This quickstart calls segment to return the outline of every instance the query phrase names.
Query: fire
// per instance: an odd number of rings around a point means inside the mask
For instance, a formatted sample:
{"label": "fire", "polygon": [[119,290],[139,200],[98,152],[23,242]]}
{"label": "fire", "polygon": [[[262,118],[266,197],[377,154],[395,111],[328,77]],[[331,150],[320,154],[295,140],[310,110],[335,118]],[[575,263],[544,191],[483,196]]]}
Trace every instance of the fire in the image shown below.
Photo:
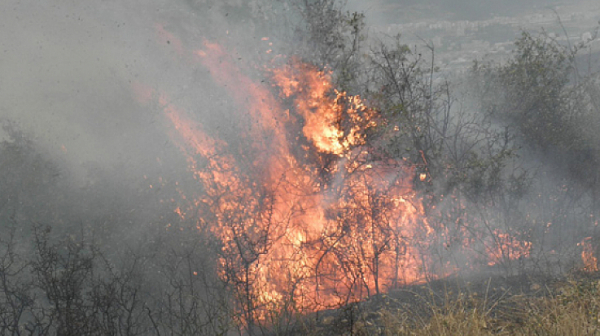
{"label": "fire", "polygon": [[591,243],[591,237],[585,237],[579,245],[582,246],[582,251],[581,255],[584,266],[584,270],[588,272],[598,272],[598,262],[597,257],[594,256],[594,251],[593,247]]}
{"label": "fire", "polygon": [[488,259],[488,265],[492,266],[500,262],[507,260],[517,260],[525,258],[530,255],[531,247],[531,242],[519,240],[508,234],[496,229],[493,233],[494,242],[492,247],[487,249]]}
{"label": "fire", "polygon": [[333,89],[331,82],[326,74],[294,59],[291,64],[285,67],[273,70],[273,77],[283,96],[288,98],[294,96],[293,100],[297,111],[304,120],[303,133],[317,148],[321,152],[342,155],[348,152],[350,148],[364,144],[365,130],[376,125],[373,119],[375,112],[366,108],[358,96],[348,96],[344,93]]}
{"label": "fire", "polygon": [[[366,131],[376,125],[374,112],[366,107],[360,99],[334,90],[327,74],[298,61],[272,71],[274,86],[282,93],[279,100],[273,95],[270,88],[257,85],[244,75],[217,44],[206,43],[204,49],[196,52],[199,62],[208,68],[216,82],[229,88],[236,103],[252,122],[246,130],[250,155],[241,155],[232,152],[227,142],[211,137],[183,111],[172,105],[167,95],[137,85],[135,90],[139,100],[146,101],[155,96],[176,131],[172,138],[188,156],[189,167],[204,189],[204,194],[187,206],[175,210],[183,217],[199,216],[199,226],[208,227],[221,241],[220,276],[230,283],[239,284],[239,295],[243,310],[252,311],[254,315],[245,318],[260,318],[266,309],[277,309],[294,297],[297,310],[314,310],[335,306],[386,290],[400,284],[424,281],[426,268],[419,244],[426,242],[427,233],[432,231],[422,216],[423,208],[409,182],[414,172],[400,161],[374,162],[366,145]],[[299,123],[306,142],[298,147],[289,139],[290,133]],[[293,106],[293,110],[280,106],[282,100]]]}
{"label": "fire", "polygon": [[[134,84],[134,93],[140,102],[156,101],[173,127],[172,139],[186,156],[189,168],[202,188],[198,195],[180,195],[183,201],[175,211],[184,219],[196,218],[198,227],[210,231],[219,241],[219,276],[231,286],[246,323],[265,318],[269,312],[291,307],[300,312],[334,307],[388,290],[403,284],[419,283],[447,273],[430,271],[434,262],[428,250],[435,241],[439,241],[445,234],[442,224],[431,225],[425,214],[421,197],[412,187],[414,180],[425,181],[430,176],[416,171],[402,159],[381,159],[369,140],[369,132],[378,125],[378,113],[366,106],[360,97],[335,90],[328,73],[293,58],[284,66],[267,70],[272,86],[259,84],[248,76],[219,44],[205,42],[203,48],[186,57],[208,69],[215,83],[227,89],[237,109],[233,119],[239,120],[239,142],[229,141],[206,129],[185,111],[172,104],[168,94],[139,84]],[[531,243],[519,241],[500,231],[494,231],[497,248],[488,251],[490,265],[505,259],[521,258],[529,254]],[[183,54],[183,45],[173,36],[160,27],[158,35],[176,46],[178,54]]]}

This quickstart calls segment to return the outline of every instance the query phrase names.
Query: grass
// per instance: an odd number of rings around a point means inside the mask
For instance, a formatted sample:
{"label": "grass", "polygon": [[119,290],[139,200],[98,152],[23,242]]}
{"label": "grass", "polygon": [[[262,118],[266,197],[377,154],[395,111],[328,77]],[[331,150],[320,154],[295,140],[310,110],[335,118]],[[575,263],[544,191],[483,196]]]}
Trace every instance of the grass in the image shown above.
{"label": "grass", "polygon": [[364,336],[377,335],[386,336],[399,335],[403,336],[488,335],[600,335],[600,280],[596,274],[579,274],[563,280],[540,284],[530,280],[516,290],[512,287],[498,286],[498,282],[494,283],[491,278],[476,285],[452,285],[444,284],[436,287],[431,285],[395,292],[352,305],[323,318],[320,323],[312,323],[309,328],[303,330],[298,334],[307,335],[343,335]]}

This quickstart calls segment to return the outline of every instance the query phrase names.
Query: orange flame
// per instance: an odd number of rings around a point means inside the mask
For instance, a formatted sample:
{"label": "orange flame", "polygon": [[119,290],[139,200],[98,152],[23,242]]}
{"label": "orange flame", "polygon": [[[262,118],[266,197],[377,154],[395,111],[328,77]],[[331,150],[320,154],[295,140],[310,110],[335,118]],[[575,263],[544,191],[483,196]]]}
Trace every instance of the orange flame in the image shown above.
{"label": "orange flame", "polygon": [[[220,275],[229,282],[241,284],[251,283],[253,288],[245,290],[247,309],[255,310],[256,319],[268,309],[278,308],[293,297],[298,310],[311,310],[334,306],[385,290],[390,287],[424,280],[423,254],[418,244],[431,230],[422,218],[422,207],[408,181],[414,172],[399,162],[370,162],[369,151],[364,147],[366,138],[364,131],[375,125],[374,112],[365,107],[360,98],[333,90],[328,75],[296,60],[284,68],[271,71],[275,84],[295,108],[293,112],[283,109],[268,88],[257,85],[241,72],[217,44],[206,43],[204,50],[196,52],[199,61],[210,70],[216,82],[229,88],[239,109],[247,113],[252,122],[241,136],[247,137],[254,156],[235,155],[229,151],[227,142],[217,140],[203,132],[203,128],[170,103],[167,94],[159,94],[138,84],[134,88],[139,101],[149,101],[154,95],[177,131],[172,137],[187,156],[190,169],[203,186],[205,194],[188,206],[175,210],[183,217],[193,215],[200,207],[205,210],[199,225],[208,226],[221,241]],[[303,123],[302,134],[313,147],[305,145],[298,149],[288,139],[285,127],[293,128],[296,122]],[[323,155],[333,154],[342,159],[328,161]],[[308,161],[303,166],[298,163],[299,159]]]}
{"label": "orange flame", "polygon": [[[273,78],[285,97],[296,96],[293,100],[297,111],[304,118],[303,134],[316,146],[319,151],[338,155],[342,155],[352,147],[364,144],[364,132],[369,128],[375,126],[373,111],[366,108],[358,96],[347,97],[346,93],[333,90],[331,82],[326,74],[294,59],[290,65],[273,71]],[[347,120],[342,126],[344,114]],[[336,97],[331,97],[333,92]]]}
{"label": "orange flame", "polygon": [[583,246],[582,247],[582,251],[581,255],[584,266],[584,270],[588,272],[598,272],[598,260],[594,255],[594,251],[593,247],[591,243],[591,237],[585,237],[579,245]]}
{"label": "orange flame", "polygon": [[[368,141],[369,130],[377,126],[377,112],[365,106],[361,98],[334,90],[329,74],[294,59],[284,66],[267,71],[273,82],[273,87],[258,84],[242,71],[236,62],[217,44],[205,42],[202,50],[196,50],[190,58],[207,68],[215,82],[228,90],[238,111],[241,144],[221,139],[171,103],[168,95],[135,83],[133,91],[140,102],[157,101],[175,130],[171,137],[186,156],[189,168],[203,188],[199,196],[181,195],[184,201],[175,211],[183,218],[198,218],[197,227],[209,229],[220,242],[219,276],[233,286],[240,310],[246,313],[245,320],[264,319],[269,312],[292,306],[296,311],[309,311],[338,306],[403,284],[423,282],[445,273],[429,271],[433,262],[428,250],[435,240],[444,235],[443,227],[438,233],[426,218],[422,200],[412,187],[413,178],[424,182],[428,177],[425,173],[418,174],[401,159],[377,159],[376,150]],[[494,231],[498,249],[489,249],[489,264],[493,265],[504,258],[515,259],[527,256],[532,245],[528,242],[521,242],[500,231]],[[183,49],[181,42],[160,27],[159,37],[173,42],[178,53]]]}
{"label": "orange flame", "polygon": [[493,231],[494,242],[493,247],[487,249],[488,258],[488,265],[492,266],[501,262],[511,260],[518,260],[524,258],[529,257],[531,249],[531,242],[519,240],[512,236],[497,229]]}

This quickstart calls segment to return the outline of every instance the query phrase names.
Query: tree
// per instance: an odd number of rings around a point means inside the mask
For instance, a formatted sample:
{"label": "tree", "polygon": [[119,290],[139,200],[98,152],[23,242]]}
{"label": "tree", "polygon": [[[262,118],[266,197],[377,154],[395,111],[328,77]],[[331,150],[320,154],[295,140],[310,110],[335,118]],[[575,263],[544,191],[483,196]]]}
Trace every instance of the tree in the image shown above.
{"label": "tree", "polygon": [[[597,178],[598,150],[595,139],[588,130],[598,124],[594,117],[598,110],[593,97],[595,82],[593,73],[581,73],[578,64],[579,55],[585,44],[565,45],[543,32],[537,35],[524,32],[515,43],[515,48],[511,57],[505,64],[475,64],[472,73],[473,92],[479,95],[480,109],[494,122],[512,129],[522,157],[519,164],[529,166],[535,175],[530,174],[530,183],[523,183],[529,186],[530,192],[523,194],[523,202],[527,202],[527,210],[521,205],[523,217],[529,218],[531,236],[539,239],[536,245],[538,258],[545,259],[546,252],[551,251],[560,255],[559,259],[572,260],[579,257],[575,247],[584,237],[593,235],[595,219],[597,214]],[[531,164],[536,159],[540,164]],[[550,268],[563,267],[559,265]]]}

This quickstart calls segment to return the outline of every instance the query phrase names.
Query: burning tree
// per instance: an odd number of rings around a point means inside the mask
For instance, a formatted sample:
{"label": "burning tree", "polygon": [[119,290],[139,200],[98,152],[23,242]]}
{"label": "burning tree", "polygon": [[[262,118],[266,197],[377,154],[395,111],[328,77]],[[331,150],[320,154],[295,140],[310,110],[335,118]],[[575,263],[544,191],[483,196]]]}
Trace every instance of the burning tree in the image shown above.
{"label": "burning tree", "polygon": [[471,76],[481,109],[495,123],[500,123],[512,130],[514,141],[521,145],[520,154],[528,158],[535,158],[536,163],[530,164],[529,173],[521,167],[521,176],[517,175],[499,187],[512,192],[513,198],[497,199],[504,209],[507,229],[520,231],[530,236],[535,248],[536,269],[542,272],[564,271],[565,261],[569,259],[568,265],[581,254],[585,265],[589,268],[590,250],[587,237],[596,236],[597,218],[597,200],[598,180],[597,176],[598,150],[591,129],[598,129],[597,74],[591,73],[589,65],[584,71],[580,58],[581,51],[588,47],[587,42],[562,44],[544,32],[537,35],[524,32],[516,42],[512,57],[504,64],[475,64]]}
{"label": "burning tree", "polygon": [[[405,105],[396,113],[368,108],[361,98],[334,89],[330,73],[296,59],[266,71],[272,82],[271,88],[257,84],[238,68],[221,46],[207,42],[202,50],[194,52],[197,61],[208,69],[217,83],[229,89],[237,107],[242,110],[239,141],[220,139],[171,103],[166,94],[138,87],[140,98],[155,96],[177,131],[172,137],[188,158],[189,167],[203,189],[177,210],[184,218],[198,218],[198,228],[212,233],[220,241],[218,269],[221,279],[232,287],[243,322],[250,333],[275,312],[300,312],[340,306],[403,284],[422,282],[448,273],[447,260],[433,262],[431,250],[448,240],[448,228],[439,222],[432,224],[424,209],[428,196],[414,187],[431,179],[433,163],[434,145],[417,132],[422,132],[420,121],[427,120],[434,125],[433,112],[415,118],[414,112],[423,113],[423,105],[433,111],[429,99],[414,92],[400,92]],[[422,161],[419,166],[410,156],[390,155],[388,142],[408,134],[399,130],[412,127],[411,137]],[[411,83],[412,78],[402,78],[404,83]],[[485,241],[485,233],[475,237]]]}
{"label": "burning tree", "polygon": [[[314,41],[318,59],[311,63],[306,58],[275,56],[270,66],[252,74],[221,45],[206,41],[199,50],[187,53],[181,42],[177,42],[180,58],[207,70],[214,82],[231,97],[230,116],[235,134],[207,128],[196,121],[194,115],[174,105],[166,93],[138,86],[136,92],[143,102],[155,98],[176,130],[171,137],[187,158],[189,168],[199,185],[196,192],[180,189],[183,200],[176,211],[185,219],[196,220],[198,229],[211,234],[218,242],[217,273],[233,292],[239,314],[250,332],[277,318],[290,319],[293,312],[303,312],[338,306],[409,283],[418,283],[465,269],[486,266],[503,267],[507,275],[519,271],[536,246],[532,238],[534,222],[523,207],[531,174],[519,165],[515,128],[499,126],[494,115],[467,106],[468,95],[458,96],[436,72],[432,55],[431,66],[421,55],[395,39],[363,51],[360,16],[336,17],[337,22],[346,22],[346,29],[335,30],[322,41]],[[324,23],[317,16],[332,10],[323,0],[311,8],[313,25]],[[332,35],[353,46],[349,48],[326,45]],[[307,32],[320,31],[309,24]],[[161,27],[160,35],[170,34]],[[357,58],[361,51],[368,57]],[[344,55],[338,59],[330,53]]]}
{"label": "burning tree", "polygon": [[[268,66],[254,69],[237,56],[231,47],[204,40],[197,50],[187,50],[183,42],[161,25],[155,26],[161,41],[172,46],[179,63],[207,73],[208,83],[227,96],[227,107],[213,113],[231,121],[225,131],[174,102],[173,93],[134,82],[133,91],[140,102],[159,106],[173,142],[186,159],[190,178],[177,182],[169,199],[144,198],[146,204],[175,208],[170,217],[161,215],[152,240],[140,234],[141,252],[111,245],[106,256],[83,234],[54,240],[48,231],[34,231],[34,262],[27,263],[14,244],[15,228],[0,244],[0,293],[5,307],[0,312],[2,330],[14,333],[25,328],[65,334],[100,333],[148,334],[225,334],[235,325],[249,334],[288,328],[298,314],[341,307],[404,285],[421,283],[476,267],[500,268],[508,275],[521,271],[526,263],[540,263],[545,247],[559,245],[542,241],[550,235],[583,260],[587,271],[598,271],[595,228],[596,173],[578,180],[592,183],[586,194],[568,184],[554,185],[548,194],[530,195],[532,173],[519,165],[517,141],[528,139],[547,150],[557,144],[562,158],[580,158],[594,151],[578,150],[575,156],[565,154],[584,139],[575,135],[579,120],[595,120],[593,115],[570,109],[574,97],[585,97],[587,107],[593,103],[593,94],[573,94],[567,56],[555,45],[526,36],[517,43],[517,56],[504,67],[474,70],[473,81],[489,76],[506,102],[485,99],[475,110],[465,102],[473,97],[457,95],[454,87],[435,71],[432,44],[430,61],[395,38],[372,44],[368,50],[364,47],[361,14],[342,14],[331,0],[303,1],[304,38],[299,45],[308,49],[289,57],[273,56]],[[1,218],[12,222],[37,204],[24,204],[13,196],[23,184],[9,167],[32,168],[31,192],[48,189],[57,172],[43,169],[39,157],[26,155],[32,144],[18,139],[1,145],[8,159],[0,162],[8,173],[2,182],[9,193],[0,199]],[[84,208],[85,215],[102,219],[97,231],[105,230],[107,221],[121,227],[123,209],[107,215],[102,203],[90,202],[100,209],[100,215]],[[563,235],[570,220],[578,220],[575,244],[564,243]],[[106,183],[89,183],[97,193],[116,194]],[[592,216],[579,204],[580,199],[591,202]],[[504,113],[518,125],[498,122]],[[161,176],[153,187],[165,187],[167,182]],[[19,279],[34,275],[33,280],[20,283]],[[130,213],[127,201],[120,205]],[[546,130],[553,138],[546,143]],[[582,165],[573,170],[582,175]]]}

